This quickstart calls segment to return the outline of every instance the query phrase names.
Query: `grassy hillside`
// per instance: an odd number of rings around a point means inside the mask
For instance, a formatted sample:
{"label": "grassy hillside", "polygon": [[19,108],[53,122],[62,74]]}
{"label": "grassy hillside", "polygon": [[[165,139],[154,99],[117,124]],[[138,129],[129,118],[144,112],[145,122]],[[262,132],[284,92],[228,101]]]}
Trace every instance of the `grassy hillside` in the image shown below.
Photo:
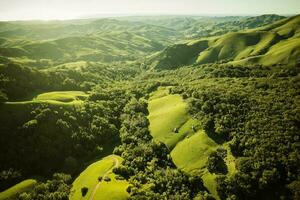
{"label": "grassy hillside", "polygon": [[209,137],[207,135],[203,130],[199,130],[199,131],[189,138],[186,139],[176,145],[176,147],[172,150],[171,155],[174,162],[179,168],[184,170],[185,171],[191,172],[194,170],[205,169],[207,160],[209,154],[216,150],[218,148],[218,144]]}
{"label": "grassy hillside", "polygon": [[[88,96],[84,92],[76,91],[65,91],[63,92],[55,92],[43,93],[38,95],[34,98],[32,100],[24,101],[5,102],[2,104],[0,104],[0,110],[2,114],[0,118],[1,122],[7,125],[10,123],[16,123],[14,124],[24,123],[26,120],[31,118],[31,111],[36,109],[43,105],[47,105],[54,109],[59,109],[60,106],[66,110],[70,110],[74,109],[74,106],[78,106],[82,105],[83,101],[82,100]],[[2,127],[3,130],[6,127]]]}
{"label": "grassy hillside", "polygon": [[[176,16],[162,17],[131,17],[117,18],[59,21],[44,22],[40,21],[18,22],[1,22],[0,39],[0,55],[4,59],[0,59],[0,63],[7,63],[11,61],[29,66],[42,67],[50,67],[68,62],[81,61],[94,61],[107,63],[111,62],[134,61],[144,62],[144,56],[160,51],[165,47],[179,41],[195,38],[217,35],[240,30],[250,27],[258,27],[268,22],[270,23],[282,18],[279,16],[267,15],[247,19],[246,17],[194,17],[190,16],[182,17]],[[191,64],[196,60],[196,56],[199,52],[207,48],[207,41],[202,44],[177,46],[168,48],[169,53],[166,53],[163,57],[169,58],[171,53],[175,59],[169,59],[168,62],[158,63],[158,65],[176,65],[176,63],[187,64]]]}
{"label": "grassy hillside", "polygon": [[214,173],[210,173],[208,170],[208,159],[212,153],[216,152],[218,148],[225,148],[227,153],[224,157],[226,167],[228,171],[224,174],[231,176],[236,173],[235,164],[235,159],[226,143],[222,144],[218,143],[207,134],[202,128],[201,123],[197,120],[190,117],[187,111],[188,109],[188,104],[184,101],[180,95],[169,94],[170,87],[160,87],[159,89],[151,94],[148,105],[149,114],[148,118],[150,123],[149,127],[150,132],[154,139],[158,140],[166,144],[171,150],[170,154],[175,165],[180,169],[188,173],[196,173],[201,176],[207,189],[218,199],[219,199],[216,188],[217,184],[216,179],[218,175]]}
{"label": "grassy hillside", "polygon": [[[97,61],[106,62],[135,60],[148,53],[157,51],[162,49],[166,44],[170,44],[170,37],[174,41],[178,39],[178,34],[173,30],[164,27],[152,25],[142,22],[135,23],[122,20],[110,19],[103,19],[97,20],[79,20],[58,22],[54,21],[48,22],[17,22],[1,23],[3,28],[0,32],[0,55],[12,61],[16,61],[21,64],[28,64],[29,66],[48,67],[54,64],[61,64],[66,62],[83,61]],[[6,63],[8,61],[4,60],[2,62]]]}
{"label": "grassy hillside", "polygon": [[44,100],[51,100],[63,102],[71,102],[83,100],[87,98],[88,96],[87,94],[81,91],[58,91],[56,92],[52,92],[44,93],[37,95],[34,99],[35,101]]}
{"label": "grassy hillside", "polygon": [[[110,156],[106,157],[99,161],[94,163],[89,166],[78,176],[74,182],[72,187],[70,196],[70,200],[74,200],[83,199],[91,200],[95,199],[100,200],[110,199],[115,200],[120,200],[127,199],[128,195],[126,190],[129,185],[126,181],[122,180],[117,180],[115,176],[112,172],[112,169],[119,166],[120,162],[122,161],[121,157],[115,156],[114,154]],[[84,187],[88,187],[88,191],[84,197],[82,197],[81,189]],[[103,179],[106,177],[110,177],[112,181],[108,181],[103,180],[99,181],[98,178],[100,175]]]}
{"label": "grassy hillside", "polygon": [[192,119],[188,116],[187,105],[183,100],[180,95],[173,95],[169,94],[168,89],[163,87],[152,93],[148,105],[149,115],[148,117],[150,124],[149,128],[152,136],[156,139],[166,144],[170,148],[176,147],[176,144],[187,136],[194,133],[193,127],[197,128],[198,122]]}
{"label": "grassy hillside", "polygon": [[0,192],[0,200],[8,200],[12,199],[17,196],[17,195],[30,190],[37,184],[37,181],[32,179],[29,179],[25,180],[4,191],[2,192]]}
{"label": "grassy hillside", "polygon": [[[229,33],[222,36],[193,41],[193,46],[189,43],[179,44],[166,48],[160,53],[154,56],[148,61],[152,67],[159,69],[170,69],[195,63],[202,64],[219,62],[220,63],[229,62],[233,64],[259,64],[263,65],[284,64],[292,65],[295,64],[295,59],[300,56],[299,29],[300,21],[300,15],[292,17],[261,28],[247,30],[234,33]],[[184,56],[184,60],[180,58]],[[200,44],[207,44],[207,46],[203,45]]]}
{"label": "grassy hillside", "polygon": [[[127,60],[133,60],[148,52],[148,53],[160,50],[163,48],[162,44],[132,32],[121,31],[116,32],[104,33],[91,35],[71,37],[49,41],[41,41],[15,45],[16,44],[10,44],[12,45],[0,48],[0,55],[13,58],[18,57],[26,57],[25,58],[34,60],[47,59],[51,62],[58,63],[69,61],[83,60],[88,61],[98,61],[107,62]],[[45,61],[44,64],[48,64]]]}
{"label": "grassy hillside", "polygon": [[79,106],[84,102],[82,101],[88,97],[89,96],[85,93],[80,91],[55,91],[57,92],[53,92],[43,93],[38,95],[34,98],[32,100],[26,101],[5,102],[2,106],[2,108],[13,109],[14,106],[21,108],[23,105],[26,111],[26,105],[30,106],[29,110],[33,108],[33,107],[37,107],[43,104],[47,104],[51,106],[68,106],[72,107],[75,106]]}

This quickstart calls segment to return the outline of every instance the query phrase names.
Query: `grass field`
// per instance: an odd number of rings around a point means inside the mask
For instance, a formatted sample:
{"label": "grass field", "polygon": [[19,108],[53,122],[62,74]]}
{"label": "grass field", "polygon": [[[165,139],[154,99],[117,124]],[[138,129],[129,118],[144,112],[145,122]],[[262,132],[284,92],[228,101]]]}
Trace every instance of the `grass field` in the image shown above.
{"label": "grass field", "polygon": [[200,174],[203,180],[204,185],[215,198],[218,199],[216,179],[218,175],[210,173],[207,169],[207,159],[210,154],[214,151],[221,146],[227,150],[227,155],[225,159],[225,162],[227,166],[228,170],[227,176],[232,176],[236,171],[235,161],[235,157],[233,156],[227,143],[220,145],[211,139],[203,130],[199,130],[198,132],[189,138],[187,138],[177,144],[175,148],[172,150],[171,155],[173,161],[177,167],[188,173],[195,173]]}
{"label": "grass field", "polygon": [[216,181],[217,175],[211,173],[206,170],[202,175],[201,177],[203,181],[203,183],[204,185],[213,196],[216,200],[219,200],[220,199],[217,192],[217,185]]}
{"label": "grass field", "polygon": [[[113,155],[106,157],[99,161],[92,164],[85,169],[77,178],[73,183],[73,187],[72,187],[70,196],[69,200],[90,200],[94,199],[101,200],[109,199],[114,200],[118,200],[127,199],[129,195],[126,190],[129,185],[127,181],[121,180],[115,180],[115,176],[112,172],[113,168],[118,166],[122,160],[119,156]],[[107,176],[111,178],[111,182],[106,182],[102,180],[100,183],[98,180],[99,175],[103,177]],[[88,192],[83,198],[80,189],[84,187],[88,187]]]}
{"label": "grass field", "polygon": [[50,92],[41,94],[36,96],[33,100],[38,101],[43,101],[48,100],[64,102],[71,102],[84,100],[88,95],[85,93],[81,91],[57,91],[53,92]]}
{"label": "grass field", "polygon": [[[204,130],[201,129],[201,125],[199,121],[189,116],[187,103],[184,101],[180,95],[175,95],[169,94],[169,88],[165,87],[161,87],[150,95],[148,107],[149,113],[148,118],[150,122],[150,132],[154,138],[164,143],[172,150],[170,154],[175,165],[180,169],[188,173],[196,173],[202,177],[205,186],[216,199],[218,199],[216,179],[218,175],[210,173],[207,169],[207,160],[209,155],[220,147],[227,149],[227,155],[225,160],[228,170],[227,176],[231,176],[236,172],[235,159],[231,152],[227,143],[219,144],[206,134]],[[174,133],[174,128],[178,128],[178,132]]]}
{"label": "grass field", "polygon": [[[89,95],[81,91],[56,91],[54,92],[43,93],[38,95],[31,100],[26,101],[10,102],[5,102],[2,106],[2,108],[6,108],[11,109],[17,108],[22,110],[22,107],[27,108],[25,107],[31,108],[36,106],[40,104],[47,104],[55,106],[80,106],[83,102],[83,100],[87,98],[88,96]],[[1,111],[1,106],[0,109]]]}
{"label": "grass field", "polygon": [[24,192],[31,190],[37,182],[36,180],[32,179],[29,179],[25,180],[4,191],[2,192],[0,192],[0,200],[8,200],[13,198],[17,195]]}
{"label": "grass field", "polygon": [[188,172],[192,172],[194,170],[204,169],[206,166],[207,159],[210,153],[214,151],[218,148],[218,144],[216,143],[209,137],[207,135],[204,131],[200,130],[197,133],[189,138],[187,138],[177,144],[176,147],[172,150],[171,155],[172,158],[177,167],[183,170]]}
{"label": "grass field", "polygon": [[[149,114],[148,118],[150,122],[150,126],[149,126],[151,134],[154,138],[166,144],[169,148],[173,148],[180,141],[190,134],[193,134],[192,126],[195,126],[199,123],[196,121],[191,119],[188,115],[188,107],[187,103],[183,101],[182,97],[179,95],[172,95],[168,93],[168,88],[159,88],[156,92],[152,93],[148,105]],[[175,133],[174,129],[178,129],[178,133]]]}

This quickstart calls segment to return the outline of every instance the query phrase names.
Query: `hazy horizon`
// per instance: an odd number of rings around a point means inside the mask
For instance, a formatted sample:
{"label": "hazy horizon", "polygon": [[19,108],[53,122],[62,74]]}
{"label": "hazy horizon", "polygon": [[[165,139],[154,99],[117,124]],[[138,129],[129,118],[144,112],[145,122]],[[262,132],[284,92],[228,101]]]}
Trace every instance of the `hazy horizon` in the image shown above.
{"label": "hazy horizon", "polygon": [[224,16],[228,15],[232,16],[247,15],[275,14],[284,15],[291,15],[299,13],[300,1],[296,0],[265,0],[261,1],[257,0],[247,0],[243,1],[233,0],[212,0],[208,1],[200,0],[166,0],[162,1],[156,0],[151,1],[141,0],[111,0],[108,2],[101,0],[89,0],[85,1],[79,0],[67,0],[63,1],[55,0],[24,0],[22,1],[14,0],[8,1],[0,1],[0,21],[21,20],[59,20],[85,18],[89,18],[94,16],[101,17],[133,16],[158,15],[173,15]]}

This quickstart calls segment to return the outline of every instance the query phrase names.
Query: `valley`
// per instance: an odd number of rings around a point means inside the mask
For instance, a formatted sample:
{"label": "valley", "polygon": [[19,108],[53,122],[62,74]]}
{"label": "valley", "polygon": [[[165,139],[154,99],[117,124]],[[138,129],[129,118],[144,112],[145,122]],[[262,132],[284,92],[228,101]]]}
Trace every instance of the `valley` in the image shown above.
{"label": "valley", "polygon": [[299,117],[300,104],[299,91],[300,69],[297,63],[300,56],[300,16],[261,15],[256,16],[129,16],[98,19],[87,19],[52,21],[16,21],[0,22],[0,200],[66,200],[108,200],[173,199],[177,200],[270,199],[297,199],[299,195],[299,170],[300,156]]}

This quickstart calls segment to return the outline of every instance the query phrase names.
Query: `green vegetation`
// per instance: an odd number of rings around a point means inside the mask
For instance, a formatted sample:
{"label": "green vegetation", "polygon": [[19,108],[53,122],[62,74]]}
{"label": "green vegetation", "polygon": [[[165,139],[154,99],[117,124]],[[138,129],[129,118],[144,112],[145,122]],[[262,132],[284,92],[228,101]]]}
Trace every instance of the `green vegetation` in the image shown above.
{"label": "green vegetation", "polygon": [[[177,141],[172,138],[179,138],[175,135],[181,135],[186,133],[180,132],[181,127],[188,121],[187,110],[187,106],[186,104],[179,95],[171,95],[167,94],[166,89],[161,88],[156,92],[154,93],[149,102],[149,114],[148,119],[149,117],[150,124],[149,128],[152,136],[156,139],[167,144],[168,147],[175,146],[178,141]],[[165,94],[167,96],[161,96]]]}
{"label": "green vegetation", "polygon": [[211,153],[217,149],[218,145],[201,130],[189,138],[186,139],[181,142],[172,150],[171,155],[174,162],[179,168],[184,170],[185,171],[190,171],[190,172],[196,169],[201,169],[205,168],[208,156]]}
{"label": "green vegetation", "polygon": [[[85,169],[76,179],[73,184],[70,195],[70,200],[75,199],[116,199],[116,200],[121,199],[125,199],[129,196],[126,191],[128,184],[126,181],[120,180],[116,180],[115,176],[112,174],[112,169],[119,166],[119,163],[123,160],[119,157],[114,155],[106,157],[99,161],[92,164]],[[112,181],[106,182],[103,180],[99,181],[98,178],[98,177],[105,177],[111,177]],[[88,191],[84,197],[82,197],[81,189],[84,187],[88,188]]]}
{"label": "green vegetation", "polygon": [[28,179],[26,180],[25,180],[4,191],[0,193],[0,199],[2,200],[6,200],[11,199],[24,192],[31,190],[37,183],[37,181],[33,179]]}
{"label": "green vegetation", "polygon": [[0,189],[5,197],[13,200],[120,199],[138,200],[143,199],[180,199],[184,200],[197,199],[233,199],[237,200],[264,199],[299,199],[300,183],[299,91],[300,85],[299,51],[300,21],[299,15],[287,18],[275,15],[264,15],[253,17],[155,16],[55,21],[0,22]]}
{"label": "green vegetation", "polygon": [[[120,128],[121,145],[114,150],[114,152],[122,156],[124,159],[121,166],[113,171],[128,180],[131,185],[127,190],[130,194],[130,199],[139,199],[143,198],[150,199],[168,199],[172,198],[189,200],[197,196],[201,197],[205,195],[210,196],[206,191],[199,176],[191,176],[176,168],[169,156],[169,150],[163,143],[153,140],[148,129],[149,122],[146,116],[148,114],[147,105],[143,99],[138,100],[134,98],[125,106],[121,129]],[[159,89],[159,94],[166,93],[160,90]]]}
{"label": "green vegetation", "polygon": [[229,33],[218,37],[214,37],[191,42],[189,41],[183,44],[176,44],[173,46],[165,49],[160,53],[148,60],[152,67],[152,68],[163,69],[168,69],[175,68],[196,63],[198,64],[215,63],[215,62],[222,63],[228,62],[236,65],[241,64],[245,65],[250,64],[262,65],[269,66],[277,64],[294,65],[296,60],[299,56],[299,32],[300,16],[295,16],[265,27],[232,33]]}
{"label": "green vegetation", "polygon": [[54,92],[44,93],[37,96],[34,100],[52,100],[66,102],[70,102],[76,100],[84,100],[87,96],[84,92],[78,91],[65,91],[63,92]]}
{"label": "green vegetation", "polygon": [[43,182],[39,182],[30,190],[26,192],[21,193],[20,195],[13,199],[19,200],[38,199],[47,199],[52,198],[58,200],[63,200],[68,199],[69,192],[70,190],[70,185],[71,177],[72,176],[61,173],[55,173],[50,180],[48,179],[47,181]]}

